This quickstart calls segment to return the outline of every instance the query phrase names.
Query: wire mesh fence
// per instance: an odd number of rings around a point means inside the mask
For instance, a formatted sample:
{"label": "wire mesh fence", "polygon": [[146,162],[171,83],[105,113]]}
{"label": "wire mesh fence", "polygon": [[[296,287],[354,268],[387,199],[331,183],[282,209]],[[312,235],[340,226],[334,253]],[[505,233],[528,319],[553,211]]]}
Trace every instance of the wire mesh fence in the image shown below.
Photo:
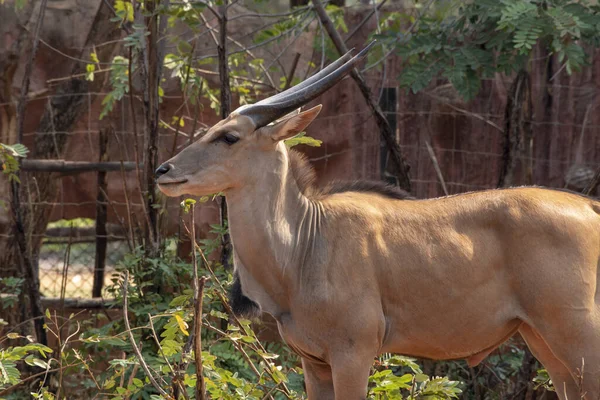
{"label": "wire mesh fence", "polygon": [[[467,104],[448,94],[447,83],[439,81],[419,94],[412,94],[398,88],[397,69],[392,65],[386,74],[372,72],[367,79],[373,93],[383,94],[383,89],[395,91],[394,105],[385,112],[394,122],[398,141],[409,164],[414,196],[426,198],[496,187],[503,158],[506,87],[510,85],[510,77],[484,80],[480,97]],[[532,71],[533,117],[525,121],[532,126],[534,140],[532,157],[519,155],[516,184],[529,183],[522,179],[524,165],[531,164],[533,171],[532,184],[581,191],[591,178],[600,161],[600,118],[596,76],[600,76],[600,58],[595,52],[588,69],[577,75],[568,76],[563,72],[556,74],[551,82]],[[306,153],[316,169],[320,184],[335,179],[381,179],[385,166],[382,142],[372,116],[352,81],[343,81],[319,99],[324,106],[321,115],[307,130],[308,134],[323,141],[321,147],[297,149]],[[48,94],[28,101],[28,112],[33,122],[40,118],[49,101],[67,96],[84,96],[87,110],[70,132],[38,132],[33,124],[24,134],[26,145],[30,146],[42,135],[67,136],[68,146],[63,154],[56,154],[56,158],[68,161],[98,161],[100,157],[98,147],[100,131],[111,128],[107,155],[109,161],[135,162],[135,145],[142,143],[143,131],[135,132],[131,122],[131,108],[137,109],[139,120],[143,120],[142,107],[131,107],[127,95],[105,119],[99,119],[106,91],[91,91],[86,93]],[[96,248],[93,233],[84,238],[69,238],[68,233],[60,237],[46,234],[39,252],[39,270],[42,294],[46,296],[59,296],[64,281],[66,297],[91,297]],[[88,219],[84,228],[93,230],[98,191],[95,171],[77,174],[64,174],[58,177],[57,196],[51,201],[28,201],[26,207],[51,207],[51,221]],[[166,121],[181,115],[186,127],[174,129],[166,122],[159,132],[159,159],[163,161],[195,139],[191,129],[213,125],[219,118],[206,101],[200,113],[185,107],[177,90],[165,91],[161,108],[161,118]],[[143,207],[136,171],[115,171],[107,173],[108,221],[124,230],[143,226]],[[166,235],[174,235],[180,227],[179,199],[163,199],[160,206],[165,210],[161,215]],[[109,282],[111,271],[129,249],[127,242],[111,237],[107,253],[105,282]],[[215,216],[215,206],[199,217],[206,221]],[[0,191],[0,199],[8,204],[8,191]],[[0,215],[0,222],[9,223],[8,217]],[[69,229],[71,222],[63,222],[62,228]],[[0,102],[0,110],[10,105]],[[2,232],[0,238],[10,235]]]}
{"label": "wire mesh fence", "polygon": [[[92,297],[92,289],[96,251],[94,242],[87,242],[69,243],[64,240],[45,240],[41,247],[39,258],[39,273],[41,294],[46,297],[60,297],[64,286],[64,296],[69,298],[74,297]],[[130,250],[125,241],[116,241],[109,243],[105,267],[104,287],[111,284],[111,276],[114,271],[114,267],[122,260],[124,255]]]}

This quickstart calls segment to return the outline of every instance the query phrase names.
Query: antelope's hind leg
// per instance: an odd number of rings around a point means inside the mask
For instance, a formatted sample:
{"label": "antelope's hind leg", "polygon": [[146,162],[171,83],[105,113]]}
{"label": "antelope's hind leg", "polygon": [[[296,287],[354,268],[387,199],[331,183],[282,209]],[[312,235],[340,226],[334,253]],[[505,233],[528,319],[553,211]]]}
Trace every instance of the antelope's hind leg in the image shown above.
{"label": "antelope's hind leg", "polygon": [[[594,312],[581,312],[559,315],[551,327],[535,328],[553,353],[570,372],[577,391],[576,399],[580,399],[583,393],[585,400],[600,400],[600,312]],[[569,399],[573,398],[570,394]]]}
{"label": "antelope's hind leg", "polygon": [[519,328],[519,332],[525,341],[530,350],[536,359],[542,363],[544,368],[548,371],[560,400],[571,400],[580,398],[578,386],[568,370],[565,366],[552,352],[540,335],[527,325],[524,324]]}

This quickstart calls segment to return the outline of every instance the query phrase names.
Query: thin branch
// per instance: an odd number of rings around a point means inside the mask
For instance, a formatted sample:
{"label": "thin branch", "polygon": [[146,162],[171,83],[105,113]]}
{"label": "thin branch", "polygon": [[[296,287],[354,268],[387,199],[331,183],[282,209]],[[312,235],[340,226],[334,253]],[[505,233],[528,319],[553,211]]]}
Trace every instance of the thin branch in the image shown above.
{"label": "thin branch", "polygon": [[374,63],[365,67],[362,71],[363,72],[372,68],[378,65],[382,62],[386,60],[395,50],[395,46],[401,38],[411,35],[426,12],[433,3],[433,0],[429,0],[425,5],[413,23],[409,28],[406,33],[402,36],[400,36],[394,40],[392,44],[392,48],[380,59]]}
{"label": "thin branch", "polygon": [[232,21],[242,18],[251,17],[269,18],[284,17],[294,15],[308,10],[311,6],[303,6],[305,7],[295,8],[293,11],[282,13],[263,14],[259,13],[251,13],[241,14],[230,18],[229,20]]}
{"label": "thin branch", "polygon": [[357,33],[372,16],[376,14],[376,13],[387,1],[388,0],[383,0],[372,9],[355,28],[348,34],[344,40],[346,44],[356,33]]}
{"label": "thin branch", "polygon": [[[227,292],[220,282],[212,269],[201,248],[195,243],[193,243],[194,247],[197,249],[203,260],[205,266],[211,276],[212,280],[222,289],[215,292],[221,301],[226,311],[232,318],[236,325],[243,330],[245,330],[244,326],[233,311],[226,297],[222,293]],[[258,341],[254,344],[259,348],[260,352],[257,353],[267,367],[270,365],[268,360],[264,356],[267,352],[263,345]],[[291,394],[286,384],[282,381],[281,385],[283,394],[289,399]],[[273,380],[276,381],[276,380],[271,370],[268,368],[266,370]],[[241,354],[245,354],[243,350]]]}
{"label": "thin branch", "polygon": [[194,358],[195,362],[197,379],[196,380],[196,399],[202,400],[206,398],[206,392],[205,383],[203,375],[202,350],[202,339],[201,335],[202,321],[202,315],[203,293],[204,288],[207,277],[198,278],[197,272],[197,268],[195,268],[194,297],[196,297],[194,313]]}
{"label": "thin branch", "polygon": [[312,14],[307,13],[303,19],[298,22],[292,30],[296,27],[300,27],[298,30],[298,34],[294,36],[294,38],[286,44],[283,48],[273,59],[265,69],[265,70],[269,70],[276,62],[280,65],[282,70],[284,69],[280,61],[280,59],[290,46],[291,46],[298,40],[302,32],[313,22],[314,18],[310,18],[306,24],[302,25]]}
{"label": "thin branch", "polygon": [[[247,77],[238,75],[234,75],[230,74],[230,78],[237,80],[246,81],[252,83],[256,85],[261,85],[274,90],[277,90],[277,87],[272,85],[269,83],[264,82],[258,79],[254,79]],[[219,75],[219,73],[214,71],[204,69],[196,68],[192,68],[196,71],[203,74],[210,75]],[[251,54],[250,54],[253,58],[255,56]]]}
{"label": "thin branch", "polygon": [[28,382],[38,378],[45,375],[69,368],[77,367],[83,364],[83,362],[79,362],[79,363],[68,365],[61,367],[43,371],[32,375],[19,381],[19,382],[0,391],[0,396],[4,396],[17,388],[22,385]]}
{"label": "thin branch", "polygon": [[283,90],[287,90],[291,85],[300,56],[300,53],[296,53],[296,54],[293,61],[292,66],[288,75],[286,79],[286,82],[284,87]]}
{"label": "thin branch", "polygon": [[123,283],[123,312],[124,324],[129,337],[130,342],[141,366],[152,385],[162,396],[168,399],[170,397],[166,391],[161,387],[155,379],[143,357],[141,352],[135,341],[131,328],[129,321],[128,314],[128,291],[129,271],[125,271],[125,275]]}
{"label": "thin branch", "polygon": [[431,94],[432,93],[422,92],[426,95],[446,105],[454,110],[471,117],[482,121],[496,129],[501,132],[504,132],[503,128],[497,124],[490,120],[485,118],[481,115],[467,110],[459,107],[455,106],[445,99],[441,97]]}
{"label": "thin branch", "polygon": [[584,194],[589,196],[590,195],[595,192],[597,188],[600,183],[600,168],[599,166],[593,177],[590,181],[586,186],[583,191]]}
{"label": "thin branch", "polygon": [[435,170],[439,180],[442,186],[442,188],[446,196],[450,195],[449,194],[449,193],[446,186],[445,181],[436,156],[434,151],[431,145],[427,139],[426,138],[425,143],[426,147],[433,164]]}
{"label": "thin branch", "polygon": [[[240,50],[229,52],[229,56],[241,53],[246,52],[253,49],[262,47],[287,35],[295,29],[299,25],[295,25],[295,26],[288,29],[280,34],[270,38],[261,42],[244,48]],[[218,54],[209,54],[201,56],[194,60],[201,60],[209,58],[213,58],[218,57]],[[306,13],[309,14],[311,13]]]}
{"label": "thin branch", "polygon": [[[254,80],[254,81],[249,78],[233,76],[234,75],[229,74],[229,78],[234,78],[241,79],[262,85],[269,86],[275,90],[277,90],[277,86],[267,68],[262,64],[264,63],[259,63],[259,67],[268,80],[270,84],[267,84],[259,80]],[[218,50],[220,45],[220,40],[216,37],[215,33],[218,29],[213,28],[203,14],[198,14],[203,21],[207,29],[210,33]],[[258,58],[250,50],[250,48],[246,48],[243,44],[236,40],[232,37],[227,35],[227,40],[231,41],[241,49],[239,52],[228,53],[228,55],[245,52],[254,59]],[[217,57],[220,57],[220,54],[217,54]],[[221,21],[219,18],[219,22]],[[220,71],[218,74],[220,75]]]}
{"label": "thin branch", "polygon": [[188,230],[192,246],[193,285],[194,297],[194,318],[193,322],[194,348],[194,358],[197,376],[195,389],[196,399],[202,400],[206,398],[206,390],[203,375],[202,352],[202,340],[201,336],[202,318],[203,291],[207,277],[198,278],[198,267],[196,257],[195,215],[195,208],[192,204],[191,211],[191,230]]}
{"label": "thin branch", "polygon": [[[173,367],[166,356],[158,338],[158,336],[154,327],[152,315],[148,314],[150,328],[152,332],[153,337],[161,355],[173,375],[173,380],[177,382],[177,386],[179,390],[184,396],[188,400],[189,400],[189,395],[188,397],[187,392],[180,382],[179,375],[180,377],[179,371],[175,371]],[[132,372],[132,377],[135,376]]]}

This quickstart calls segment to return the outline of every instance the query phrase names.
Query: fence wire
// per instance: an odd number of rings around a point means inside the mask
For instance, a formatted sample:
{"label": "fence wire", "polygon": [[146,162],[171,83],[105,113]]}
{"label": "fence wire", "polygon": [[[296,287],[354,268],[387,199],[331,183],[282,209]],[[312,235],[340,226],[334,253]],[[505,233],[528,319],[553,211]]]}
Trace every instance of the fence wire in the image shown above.
{"label": "fence wire", "polygon": [[[95,260],[95,242],[74,243],[70,244],[64,240],[45,240],[41,247],[39,258],[39,268],[40,290],[43,297],[60,297],[63,284],[66,298],[86,298],[92,296],[92,290]],[[111,277],[115,267],[130,249],[125,241],[116,241],[108,244],[105,271],[104,287],[111,284]]]}
{"label": "fence wire", "polygon": [[[395,111],[385,113],[394,118],[398,141],[411,169],[410,174],[414,195],[420,199],[496,187],[503,158],[503,130],[505,95],[499,92],[497,80],[485,80],[480,98],[468,104],[432,96],[442,84],[434,84],[423,93],[413,94],[398,89]],[[600,161],[600,101],[595,94],[598,85],[588,73],[588,80],[560,76],[551,84],[553,104],[542,107],[540,99],[534,98],[534,117],[523,122],[530,124],[534,138],[534,157],[519,156],[515,184],[525,184],[522,178],[524,166],[530,162],[533,169],[533,185],[566,188],[580,191],[590,180]],[[352,81],[347,79],[318,100],[324,105],[323,113],[308,130],[308,134],[324,141],[320,148],[297,148],[306,153],[317,171],[320,183],[336,179],[381,179],[382,140],[371,114]],[[39,255],[39,270],[42,295],[51,297],[60,295],[62,282],[66,282],[65,293],[67,297],[90,297],[93,279],[95,248],[94,237],[69,243],[68,237],[45,236]],[[107,125],[112,127],[109,149],[109,161],[134,161],[133,144],[136,138],[131,123],[130,109],[127,96],[104,121],[98,120],[105,92],[91,93],[87,95],[88,112],[68,135],[69,147],[60,157],[67,161],[83,161],[98,160],[98,135]],[[90,219],[92,229],[97,201],[96,172],[60,177],[56,200],[27,203],[27,207],[52,206],[52,221]],[[135,172],[108,172],[108,204],[109,222],[121,226],[126,232],[130,223],[137,227],[143,222],[143,210]],[[163,122],[180,115],[187,121],[183,129],[163,127],[159,135],[161,160],[169,158],[171,154],[190,142],[192,119],[197,115],[197,127],[213,125],[219,119],[208,105],[198,115],[182,105],[181,96],[166,93],[161,110]],[[127,241],[109,240],[104,285],[109,284],[112,271],[129,249]],[[179,225],[179,199],[164,199],[166,235],[175,235]],[[385,88],[397,86],[397,82],[382,79],[375,74],[367,79],[375,94]],[[30,101],[28,109],[33,119],[41,113],[50,96]],[[31,129],[24,134],[29,147],[41,133]],[[216,206],[200,215],[201,224],[216,216]],[[537,77],[531,91],[538,95],[545,87]],[[139,121],[143,120],[142,107],[137,107]],[[0,197],[8,205],[7,190]],[[142,132],[138,132],[138,144],[142,144]],[[64,132],[47,132],[43,134],[57,135]],[[587,93],[580,98],[577,93]]]}

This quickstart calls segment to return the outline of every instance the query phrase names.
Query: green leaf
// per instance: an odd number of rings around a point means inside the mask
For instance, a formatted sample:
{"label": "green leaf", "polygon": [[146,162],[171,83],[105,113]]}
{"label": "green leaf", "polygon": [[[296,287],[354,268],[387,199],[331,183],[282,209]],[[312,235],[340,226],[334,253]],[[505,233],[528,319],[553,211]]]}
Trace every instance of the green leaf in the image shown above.
{"label": "green leaf", "polygon": [[322,141],[313,138],[308,136],[305,136],[307,132],[301,132],[293,137],[284,141],[287,147],[290,148],[301,144],[310,146],[315,147],[321,147]]}
{"label": "green leaf", "polygon": [[95,68],[96,68],[94,64],[87,64],[86,67],[86,72],[85,79],[89,81],[93,81],[94,80],[94,76]]}
{"label": "green leaf", "polygon": [[193,206],[195,206],[196,202],[196,200],[188,198],[188,199],[183,200],[180,204],[180,205],[184,210],[185,213],[188,213]]}
{"label": "green leaf", "polygon": [[189,336],[189,332],[187,330],[188,326],[187,324],[182,318],[179,314],[175,314],[174,317],[181,331],[187,336]]}

